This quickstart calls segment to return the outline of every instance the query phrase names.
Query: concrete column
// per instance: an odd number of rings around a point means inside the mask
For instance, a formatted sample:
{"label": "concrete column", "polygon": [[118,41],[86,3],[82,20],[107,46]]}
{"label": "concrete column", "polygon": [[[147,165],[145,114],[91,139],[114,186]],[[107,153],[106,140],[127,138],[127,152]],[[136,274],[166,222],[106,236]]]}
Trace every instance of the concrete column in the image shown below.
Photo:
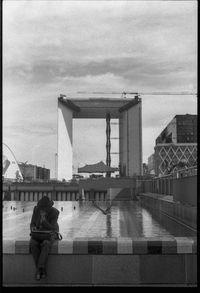
{"label": "concrete column", "polygon": [[15,194],[12,190],[11,195],[11,201],[14,201],[15,200],[14,196]]}
{"label": "concrete column", "polygon": [[55,201],[56,201],[56,191],[54,189],[52,192],[52,200]]}
{"label": "concrete column", "polygon": [[38,192],[34,192],[34,201],[37,202],[38,200],[39,193]]}
{"label": "concrete column", "polygon": [[25,196],[25,201],[29,201],[29,196],[27,195],[29,195],[26,191]]}
{"label": "concrete column", "polygon": [[110,193],[106,192],[104,194],[105,201],[110,199],[109,194]]}
{"label": "concrete column", "polygon": [[42,192],[39,192],[39,201],[41,199],[43,195]]}
{"label": "concrete column", "polygon": [[15,194],[14,197],[16,201],[19,201],[21,199],[19,198],[20,192],[17,190],[15,190]]}
{"label": "concrete column", "polygon": [[90,188],[89,195],[89,200],[95,200],[95,190],[91,189]]}
{"label": "concrete column", "polygon": [[75,201],[75,192],[72,192],[72,201]]}
{"label": "concrete column", "polygon": [[61,192],[58,192],[57,198],[59,198],[56,200],[61,201]]}
{"label": "concrete column", "polygon": [[98,201],[100,200],[99,192],[95,192],[95,200]]}
{"label": "concrete column", "polygon": [[66,201],[66,192],[62,192],[62,201]]}
{"label": "concrete column", "polygon": [[70,196],[70,192],[67,192],[67,201],[70,201],[71,200]]}
{"label": "concrete column", "polygon": [[33,192],[30,192],[30,201],[33,201]]}
{"label": "concrete column", "polygon": [[85,195],[84,188],[80,188],[82,189],[79,191],[79,194],[82,200],[83,199],[84,200],[85,199]]}
{"label": "concrete column", "polygon": [[72,110],[63,105],[59,100],[58,102],[58,179],[60,180],[64,179],[68,180],[72,179],[72,160],[73,156],[72,149],[72,124],[73,114]]}
{"label": "concrete column", "polygon": [[[32,201],[37,201],[36,197],[35,192],[32,192]],[[30,192],[30,194],[31,194],[31,193]],[[38,194],[38,193],[37,192],[37,194]],[[30,196],[31,198],[31,195]]]}
{"label": "concrete column", "polygon": [[51,198],[51,192],[48,192],[47,195],[49,198],[50,200]]}
{"label": "concrete column", "polygon": [[120,158],[120,162],[121,170],[123,174],[122,175],[132,176],[137,175],[142,175],[143,171],[142,166],[142,130],[141,107],[141,102],[137,103],[128,109],[123,111],[120,116],[119,135]]}
{"label": "concrete column", "polygon": [[20,201],[24,201],[25,197],[24,199],[24,192],[20,192]]}
{"label": "concrete column", "polygon": [[121,176],[126,176],[127,174],[127,116],[125,111],[121,113],[119,120],[119,154],[120,172]]}
{"label": "concrete column", "polygon": [[104,192],[100,192],[100,200],[103,201],[104,201]]}

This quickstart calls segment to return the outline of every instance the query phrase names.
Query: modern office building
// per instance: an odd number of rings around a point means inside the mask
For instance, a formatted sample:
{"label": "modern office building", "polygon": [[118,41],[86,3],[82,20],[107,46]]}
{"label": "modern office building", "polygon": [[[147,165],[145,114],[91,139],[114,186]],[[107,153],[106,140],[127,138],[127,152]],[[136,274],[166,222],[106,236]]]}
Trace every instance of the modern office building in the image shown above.
{"label": "modern office building", "polygon": [[155,151],[154,155],[155,169],[155,175],[160,176],[166,175],[181,162],[185,164],[188,168],[197,164],[197,115],[185,114],[187,115],[176,115],[172,120],[156,139]]}
{"label": "modern office building", "polygon": [[193,115],[187,114],[185,115],[176,115],[172,120],[156,139],[156,145],[162,143],[197,143],[197,115]]}
{"label": "modern office building", "polygon": [[116,99],[110,98],[94,98],[80,99],[76,98],[70,99],[62,96],[58,98],[58,162],[57,179],[62,180],[63,178],[66,180],[71,180],[73,175],[72,169],[73,161],[73,119],[80,119],[84,118],[91,119],[106,119],[106,129],[105,133],[106,137],[106,165],[111,167],[111,158],[110,154],[111,146],[111,119],[118,119],[119,123],[119,161],[120,177],[129,176],[142,175],[143,171],[142,164],[142,127],[141,110],[142,112],[141,98],[136,97],[132,99],[128,98],[120,98]]}
{"label": "modern office building", "polygon": [[23,178],[28,181],[37,180],[43,181],[51,179],[50,178],[50,169],[44,168],[45,167],[40,167],[35,165],[22,163],[19,163],[19,165]]}

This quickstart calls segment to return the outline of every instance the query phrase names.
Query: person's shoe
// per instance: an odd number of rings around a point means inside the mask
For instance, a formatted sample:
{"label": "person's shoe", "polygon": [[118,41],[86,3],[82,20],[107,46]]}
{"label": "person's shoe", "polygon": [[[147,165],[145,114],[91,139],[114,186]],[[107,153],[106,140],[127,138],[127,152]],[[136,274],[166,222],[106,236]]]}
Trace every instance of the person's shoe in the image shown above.
{"label": "person's shoe", "polygon": [[36,280],[40,280],[41,279],[40,270],[37,269],[35,274],[35,278]]}
{"label": "person's shoe", "polygon": [[40,275],[42,279],[45,279],[47,277],[47,273],[45,268],[41,268],[40,271]]}

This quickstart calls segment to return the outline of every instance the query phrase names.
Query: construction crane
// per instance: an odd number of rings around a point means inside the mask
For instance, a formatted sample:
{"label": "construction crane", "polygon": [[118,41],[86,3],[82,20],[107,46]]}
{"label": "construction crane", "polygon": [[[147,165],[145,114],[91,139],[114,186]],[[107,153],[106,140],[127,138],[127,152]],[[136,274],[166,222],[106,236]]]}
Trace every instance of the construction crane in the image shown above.
{"label": "construction crane", "polygon": [[80,91],[76,93],[81,94],[109,94],[116,95],[114,94],[118,95],[120,94],[126,96],[127,94],[132,95],[196,95],[197,97],[197,93],[191,92],[185,92],[187,91],[181,92],[125,92],[127,91],[119,92],[90,92]]}

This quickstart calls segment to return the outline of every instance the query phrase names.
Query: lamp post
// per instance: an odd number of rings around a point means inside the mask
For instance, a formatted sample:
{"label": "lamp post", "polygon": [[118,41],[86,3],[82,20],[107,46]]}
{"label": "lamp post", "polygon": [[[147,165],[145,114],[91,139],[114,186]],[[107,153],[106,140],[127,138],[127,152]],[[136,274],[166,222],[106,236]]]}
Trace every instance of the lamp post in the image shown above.
{"label": "lamp post", "polygon": [[[111,164],[111,159],[110,152],[111,146],[110,135],[111,131],[110,122],[110,113],[107,113],[106,116],[106,155],[107,153],[106,162],[107,166],[110,166]],[[108,177],[110,177],[110,172],[107,172],[106,175]]]}
{"label": "lamp post", "polygon": [[57,165],[58,159],[58,155],[59,154],[55,153],[55,177],[57,181]]}

